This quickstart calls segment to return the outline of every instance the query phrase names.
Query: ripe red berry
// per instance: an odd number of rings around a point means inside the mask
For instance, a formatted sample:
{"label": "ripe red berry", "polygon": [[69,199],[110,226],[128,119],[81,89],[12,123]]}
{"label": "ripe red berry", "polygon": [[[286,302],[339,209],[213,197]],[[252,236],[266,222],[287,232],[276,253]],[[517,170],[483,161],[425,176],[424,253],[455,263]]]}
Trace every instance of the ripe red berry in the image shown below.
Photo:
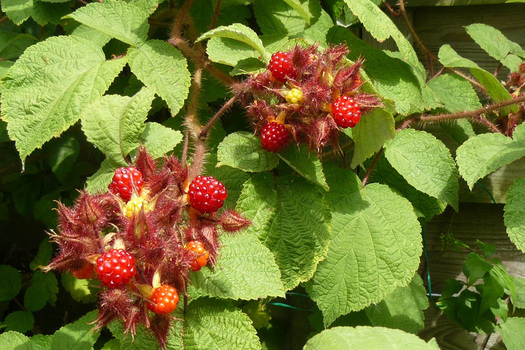
{"label": "ripe red berry", "polygon": [[275,122],[268,122],[262,127],[260,135],[261,144],[262,148],[270,152],[278,152],[286,147],[289,142],[290,138],[290,134],[285,125]]}
{"label": "ripe red berry", "polygon": [[296,72],[293,66],[289,53],[284,52],[280,51],[273,54],[270,61],[268,68],[272,74],[274,78],[282,82],[286,82],[287,78],[296,78]]}
{"label": "ripe red berry", "polygon": [[332,114],[335,121],[338,126],[344,128],[351,127],[355,127],[360,120],[361,115],[361,111],[359,105],[351,98],[347,96],[341,96],[335,100],[332,104]]}
{"label": "ripe red berry", "polygon": [[177,292],[175,288],[167,284],[165,284],[155,289],[150,299],[148,299],[152,302],[147,303],[148,308],[152,311],[158,314],[167,314],[173,312],[176,308],[179,301],[179,297]]}
{"label": "ripe red berry", "polygon": [[204,176],[198,175],[191,183],[188,190],[188,194],[190,205],[195,209],[203,213],[208,213],[215,212],[222,207],[227,196],[227,191],[224,185],[213,177],[211,176]]}
{"label": "ripe red berry", "polygon": [[116,169],[111,183],[108,187],[109,191],[115,194],[120,196],[126,202],[130,200],[134,189],[140,196],[143,186],[142,173],[132,166],[128,167],[123,167]]}
{"label": "ripe red berry", "polygon": [[186,244],[185,248],[190,251],[193,251],[195,254],[195,259],[191,261],[190,265],[192,270],[195,272],[199,271],[203,267],[207,264],[207,262],[209,255],[208,251],[206,251],[202,242],[198,241],[191,241]]}
{"label": "ripe red berry", "polygon": [[129,282],[136,273],[135,262],[134,256],[130,254],[123,249],[111,249],[97,259],[96,266],[96,270],[99,280],[106,286],[111,288],[123,286]]}

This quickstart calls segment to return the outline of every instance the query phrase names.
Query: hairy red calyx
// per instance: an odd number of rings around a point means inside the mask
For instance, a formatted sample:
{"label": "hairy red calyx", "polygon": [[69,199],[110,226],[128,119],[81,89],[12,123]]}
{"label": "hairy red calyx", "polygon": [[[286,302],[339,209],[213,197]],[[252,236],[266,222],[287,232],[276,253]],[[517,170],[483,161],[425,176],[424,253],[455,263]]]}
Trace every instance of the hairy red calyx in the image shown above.
{"label": "hairy red calyx", "polygon": [[348,48],[344,45],[333,46],[322,52],[318,52],[317,44],[306,48],[298,46],[287,52],[280,52],[280,56],[287,57],[293,68],[293,74],[286,74],[286,79],[275,79],[275,74],[268,70],[260,74],[250,76],[243,82],[234,84],[233,89],[238,93],[256,133],[260,133],[262,128],[270,121],[279,116],[290,131],[293,138],[297,144],[305,144],[319,153],[327,144],[331,144],[338,149],[340,127],[334,118],[331,106],[336,99],[342,96],[350,97],[358,106],[364,118],[371,109],[383,105],[378,97],[362,91],[362,83],[360,71],[363,61],[359,60],[352,64],[344,57],[348,54]]}
{"label": "hairy red calyx", "polygon": [[[525,119],[525,103],[519,103],[517,112],[511,112],[506,116],[500,119],[499,126],[504,134],[512,137],[514,131],[517,125],[521,124]],[[505,86],[509,91],[514,98],[525,96],[525,61],[520,66],[518,72],[512,73],[509,76]]]}
{"label": "hairy red calyx", "polygon": [[[44,270],[57,270],[79,274],[79,270],[94,271],[98,260],[99,270],[95,278],[101,279],[101,290],[99,294],[99,313],[95,328],[99,329],[118,318],[124,323],[125,332],[134,334],[138,325],[142,324],[156,336],[161,346],[165,347],[170,322],[176,320],[169,308],[152,310],[152,292],[162,285],[169,285],[180,294],[186,296],[187,284],[195,262],[195,253],[184,248],[189,241],[200,241],[210,258],[205,262],[213,267],[219,252],[219,228],[227,232],[239,231],[251,222],[232,210],[204,213],[191,208],[188,199],[188,169],[175,156],[165,157],[161,165],[154,161],[142,147],[137,157],[135,167],[142,174],[143,186],[141,193],[135,192],[129,201],[109,191],[103,194],[91,195],[83,191],[71,208],[59,203],[58,210],[59,221],[58,232],[51,234],[53,241],[59,245],[59,252]],[[109,261],[115,251],[125,251],[129,264],[122,262],[113,263]],[[121,269],[129,268],[133,265],[136,270],[119,275]]]}

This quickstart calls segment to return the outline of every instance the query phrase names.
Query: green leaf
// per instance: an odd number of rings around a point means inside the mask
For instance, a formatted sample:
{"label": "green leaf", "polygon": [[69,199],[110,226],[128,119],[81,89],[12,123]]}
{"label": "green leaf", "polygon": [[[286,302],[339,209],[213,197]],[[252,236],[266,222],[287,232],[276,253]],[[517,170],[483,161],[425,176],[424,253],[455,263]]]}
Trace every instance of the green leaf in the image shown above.
{"label": "green leaf", "polygon": [[299,0],[282,0],[285,2],[297,12],[309,26],[310,23],[310,14],[303,6]]}
{"label": "green leaf", "polygon": [[242,131],[230,134],[220,143],[217,150],[218,162],[217,166],[227,165],[234,168],[249,172],[258,172],[270,170],[276,167],[279,161],[279,157],[274,153],[268,152],[262,149],[259,139],[251,133]]}
{"label": "green leaf", "polygon": [[30,264],[30,268],[33,272],[34,271],[39,268],[48,264],[51,260],[53,249],[53,247],[48,238],[45,238],[41,243],[39,246],[39,249],[36,256]]}
{"label": "green leaf", "polygon": [[248,45],[259,52],[265,62],[269,62],[271,54],[267,52],[261,40],[251,28],[239,23],[235,23],[228,26],[221,26],[217,28],[211,30],[201,35],[196,41],[197,42],[211,38],[216,37],[221,37],[233,39],[244,43]]}
{"label": "green leaf", "polygon": [[[493,98],[495,102],[499,102],[512,99],[511,95],[507,90],[497,79],[494,75],[482,69],[474,62],[458,55],[456,51],[449,45],[445,44],[440,48],[438,56],[441,63],[447,67],[468,68],[473,76],[486,88],[489,95]],[[511,111],[517,112],[517,105],[509,107]],[[505,109],[508,112],[508,108]]]}
{"label": "green leaf", "polygon": [[3,60],[7,60],[19,57],[23,52],[26,48],[32,45],[37,42],[37,39],[31,35],[27,34],[23,34],[12,32],[0,30],[0,56]]}
{"label": "green leaf", "polygon": [[93,287],[92,289],[90,280],[84,279],[79,279],[75,278],[72,274],[68,273],[61,274],[61,281],[63,286],[65,290],[69,292],[74,300],[85,303],[94,302],[97,298],[96,291]]}
{"label": "green leaf", "polygon": [[[80,24],[69,34],[73,36],[78,36],[91,41],[97,45],[101,47],[105,46],[111,39],[110,36],[101,32],[96,29],[83,24]],[[78,22],[70,21],[76,24]]]}
{"label": "green leaf", "polygon": [[471,191],[476,182],[487,175],[503,166],[511,163],[516,160],[525,156],[525,125],[518,125],[513,134],[513,138],[507,137],[501,134],[496,134],[492,133],[482,134],[472,137],[463,143],[456,151],[456,160],[460,175],[465,179]]}
{"label": "green leaf", "polygon": [[351,10],[360,20],[363,24],[366,30],[376,39],[381,42],[391,37],[396,43],[403,61],[405,61],[414,67],[420,81],[423,82],[426,76],[425,70],[419,60],[413,47],[403,34],[386,14],[375,4],[369,0],[345,0],[345,2]]}
{"label": "green leaf", "polygon": [[271,175],[267,173],[254,175],[245,185],[236,209],[252,221],[252,225],[248,227],[247,231],[257,236],[272,252],[281,271],[282,280],[286,291],[292,289],[302,282],[309,280],[312,276],[319,261],[325,257],[328,244],[330,225],[330,212],[323,198],[323,192],[321,188],[308,182],[303,178],[295,176],[282,176],[277,179],[272,179]]}
{"label": "green leaf", "polygon": [[147,21],[149,13],[123,1],[107,0],[106,1],[93,3],[81,7],[66,18],[72,18],[79,22],[102,32],[125,43],[136,46],[143,44],[147,39],[149,25]]}
{"label": "green leaf", "polygon": [[510,317],[504,322],[499,323],[501,337],[505,345],[508,350],[521,350],[525,348],[525,338],[523,335],[523,329],[525,329],[525,318],[517,317]]}
{"label": "green leaf", "polygon": [[302,35],[306,43],[312,44],[316,44],[320,43],[322,46],[326,46],[326,36],[330,28],[334,26],[332,19],[328,13],[321,9],[320,14],[316,19],[310,26],[306,28]]}
{"label": "green leaf", "polygon": [[[118,319],[107,326],[115,338],[119,339],[119,345],[118,349],[135,350],[142,350],[146,349],[151,350],[161,350],[158,342],[150,331],[146,330],[142,324],[137,327],[137,331],[134,337],[130,337],[124,334],[124,329],[122,323]],[[168,349],[173,350],[177,350],[182,349],[182,343],[179,343],[178,346],[172,347],[168,347]],[[171,339],[170,335],[168,339]]]}
{"label": "green leaf", "polygon": [[84,39],[66,36],[59,36],[50,38],[28,48],[12,67],[2,81],[3,89],[1,100],[3,119],[8,122],[9,137],[15,142],[23,163],[27,156],[52,138],[58,136],[77,121],[88,104],[101,96],[121,70],[126,62],[125,59],[107,61],[101,48]]}
{"label": "green leaf", "polygon": [[120,166],[120,164],[113,162],[107,158],[101,163],[100,169],[94,174],[87,179],[86,184],[86,189],[90,195],[91,194],[104,193],[108,191],[108,187],[111,182],[114,175],[114,170]]}
{"label": "green leaf", "polygon": [[437,98],[449,112],[453,113],[460,112],[467,110],[475,110],[481,108],[482,106],[476,93],[470,83],[464,79],[456,75],[450,74],[445,74],[437,77],[428,82],[428,87],[433,91]]}
{"label": "green leaf", "polygon": [[33,314],[29,311],[14,311],[6,316],[4,322],[6,326],[6,331],[16,331],[22,333],[24,333],[32,329],[34,324],[34,318]]}
{"label": "green leaf", "polygon": [[366,313],[373,326],[381,326],[400,329],[415,334],[424,328],[424,316],[423,311],[429,307],[429,303],[423,282],[420,276],[416,274],[408,286],[404,287],[398,287],[391,293],[386,296],[380,303],[371,305],[366,309]]}
{"label": "green leaf", "polygon": [[[363,68],[371,83],[380,95],[395,102],[395,107],[397,112],[404,115],[425,109],[425,105],[422,94],[422,86],[409,65],[403,61],[389,56],[384,52],[366,43],[357,37],[348,30],[341,27],[333,27],[328,34],[328,41],[332,43],[345,43],[352,49],[347,57],[354,61],[364,56],[366,59],[363,64]],[[389,67],[386,70],[382,67]]]}
{"label": "green leaf", "polygon": [[8,265],[0,265],[0,301],[6,301],[11,300],[17,296],[20,291],[21,287],[21,275],[19,271],[14,268]]}
{"label": "green leaf", "polygon": [[2,11],[17,25],[20,25],[30,17],[32,17],[39,25],[43,26],[50,22],[54,24],[57,24],[63,16],[67,14],[71,11],[71,7],[70,3],[58,4],[49,4],[36,0],[1,0]]}
{"label": "green leaf", "polygon": [[486,259],[481,258],[479,254],[471,252],[467,257],[465,262],[462,267],[463,272],[467,278],[468,282],[467,286],[471,286],[481,278],[488,272],[492,269],[492,265],[485,260]]}
{"label": "green leaf", "polygon": [[377,108],[363,116],[361,120],[352,131],[352,137],[355,143],[354,153],[352,158],[351,167],[354,168],[360,164],[380,150],[386,140],[393,138],[395,133],[395,125],[393,117],[390,113],[383,109]]}
{"label": "green leaf", "polygon": [[350,327],[336,327],[325,330],[308,340],[303,350],[323,350],[344,349],[348,350],[367,349],[395,349],[400,348],[414,350],[440,350],[434,339],[427,343],[416,335],[410,334],[397,329],[392,329],[380,327],[359,326],[354,328]]}
{"label": "green leaf", "polygon": [[298,147],[291,146],[286,149],[278,153],[278,156],[286,162],[289,166],[306,179],[323,187],[327,192],[329,189],[323,171],[321,162],[315,153],[309,151],[306,146]]}
{"label": "green leaf", "polygon": [[[253,6],[256,20],[264,35],[275,35],[293,37],[302,37],[308,27],[303,17],[293,8],[283,0],[266,0],[262,1],[256,1]],[[309,0],[300,0],[302,6],[305,12],[307,12],[311,25],[314,25],[321,13],[322,9],[319,1]]]}
{"label": "green leaf", "polygon": [[224,37],[212,37],[208,42],[206,49],[209,57],[213,62],[232,66],[236,66],[241,61],[249,59],[253,59],[264,67],[266,66],[256,58],[260,55],[258,51],[242,41]]}
{"label": "green leaf", "polygon": [[82,128],[89,142],[93,143],[97,147],[110,159],[116,163],[123,165],[127,164],[125,157],[133,150],[139,146],[139,139],[144,131],[148,112],[154,97],[153,91],[144,87],[143,89],[132,97],[116,95],[106,95],[89,105],[85,110],[82,116]]}
{"label": "green leaf", "polygon": [[51,335],[47,335],[37,334],[33,336],[32,335],[31,340],[32,350],[53,350],[52,347],[52,342],[53,336]]}
{"label": "green leaf", "polygon": [[283,287],[280,278],[280,272],[270,251],[254,235],[246,233],[232,235],[223,233],[220,240],[221,244],[220,254],[216,264],[213,269],[205,268],[199,273],[195,273],[190,276],[192,284],[197,288],[203,290],[210,296],[214,297],[246,300],[264,298],[269,296],[276,297],[284,297]]}
{"label": "green leaf", "polygon": [[512,296],[511,295],[512,304],[516,307],[521,309],[525,309],[525,279],[517,276],[510,276],[514,284],[516,293],[514,297]]}
{"label": "green leaf", "polygon": [[512,71],[516,71],[519,66],[519,62],[517,65],[505,59],[517,49],[521,52],[521,49],[519,45],[509,40],[497,29],[488,25],[479,23],[475,23],[465,27],[467,32],[478,45],[492,57],[501,62]]}
{"label": "green leaf", "polygon": [[130,68],[137,78],[147,86],[151,88],[167,103],[172,115],[176,115],[184,103],[189,91],[190,81],[190,74],[187,68],[187,61],[178,49],[165,42],[158,40],[150,40],[136,48],[130,48],[128,52]]}
{"label": "green leaf", "polygon": [[96,319],[98,311],[92,311],[87,314],[75,322],[65,325],[55,332],[52,343],[52,350],[69,350],[73,349],[78,350],[90,350],[92,349],[100,334],[99,332],[94,332],[92,322]]}
{"label": "green leaf", "polygon": [[161,157],[171,151],[181,142],[183,137],[180,131],[169,128],[157,123],[152,122],[148,122],[141,137],[141,141],[148,151],[149,155],[155,159]]}
{"label": "green leaf", "polygon": [[71,135],[59,138],[50,151],[49,164],[53,172],[59,181],[66,182],[70,171],[77,160],[80,150],[80,143],[77,137]]}
{"label": "green leaf", "polygon": [[111,339],[104,344],[101,350],[120,350],[121,348],[121,344],[119,340],[117,339]]}
{"label": "green leaf", "polygon": [[27,350],[34,350],[31,343],[31,339],[20,333],[15,331],[8,331],[0,334],[0,348],[4,349]]}
{"label": "green leaf", "polygon": [[519,249],[523,252],[525,252],[525,206],[523,200],[525,193],[525,178],[518,178],[509,189],[506,200],[506,203],[504,209],[504,221],[507,228],[507,233],[510,239],[516,246]]}
{"label": "green leaf", "polygon": [[454,209],[458,210],[458,174],[455,163],[447,147],[439,140],[432,135],[428,133],[411,129],[405,129],[398,132],[393,140],[390,140],[385,143],[385,155],[390,163],[407,181],[411,185],[420,191],[445,202],[451,205]]}
{"label": "green leaf", "polygon": [[400,175],[388,162],[383,156],[377,163],[371,177],[371,182],[379,182],[385,184],[403,196],[411,202],[418,217],[424,217],[424,221],[429,221],[434,216],[442,213],[445,209],[447,205],[444,201],[437,199],[419,191],[407,182],[405,178]]}
{"label": "green leaf", "polygon": [[168,344],[167,348],[170,350],[183,349],[191,350],[206,349],[228,349],[259,350],[261,346],[252,322],[246,314],[224,301],[203,298],[192,302],[188,307],[187,311],[184,318],[184,322],[176,322],[173,328],[172,335],[168,340]]}
{"label": "green leaf", "polygon": [[311,283],[307,285],[308,293],[323,312],[324,323],[327,327],[338,317],[352,311],[358,311],[369,305],[380,301],[399,286],[405,286],[409,284],[418,266],[422,249],[420,232],[421,228],[410,202],[384,185],[373,183],[363,188],[357,175],[347,170],[334,168],[326,170],[328,182],[331,190],[326,197],[332,211],[332,234],[327,256],[319,265]]}
{"label": "green leaf", "polygon": [[57,299],[57,295],[59,291],[58,285],[58,281],[55,274],[53,272],[49,272],[45,273],[41,270],[37,270],[33,275],[32,284],[39,285],[43,286],[46,290],[49,296],[48,303],[54,306]]}

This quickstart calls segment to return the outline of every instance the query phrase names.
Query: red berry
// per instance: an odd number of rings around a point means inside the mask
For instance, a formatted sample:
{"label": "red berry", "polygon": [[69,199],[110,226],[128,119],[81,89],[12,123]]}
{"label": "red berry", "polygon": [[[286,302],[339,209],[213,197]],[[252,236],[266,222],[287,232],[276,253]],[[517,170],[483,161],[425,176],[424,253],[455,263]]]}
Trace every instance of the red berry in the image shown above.
{"label": "red berry", "polygon": [[332,104],[332,111],[333,117],[335,121],[338,126],[344,128],[351,127],[355,127],[360,120],[361,115],[361,111],[359,105],[351,98],[347,96],[341,96],[335,100]]}
{"label": "red berry", "polygon": [[282,82],[286,82],[287,78],[296,78],[296,72],[293,66],[289,53],[284,52],[280,51],[273,54],[270,61],[268,68],[272,74],[274,78]]}
{"label": "red berry", "polygon": [[260,135],[261,142],[262,148],[270,152],[278,152],[287,146],[289,142],[290,138],[290,134],[285,125],[275,122],[268,122],[262,127]]}
{"label": "red berry", "polygon": [[99,280],[106,286],[111,288],[123,286],[129,282],[136,273],[135,262],[135,258],[123,249],[111,249],[97,259],[96,266],[96,270]]}
{"label": "red berry", "polygon": [[72,271],[73,276],[77,278],[78,279],[89,279],[93,276],[94,270],[93,266],[90,264],[85,264],[83,267]]}
{"label": "red berry", "polygon": [[115,194],[120,196],[126,202],[130,200],[134,189],[140,196],[143,185],[142,174],[135,167],[131,166],[129,167],[123,167],[116,169],[111,183],[108,187],[109,191]]}
{"label": "red berry", "polygon": [[148,308],[152,311],[158,314],[167,314],[173,312],[176,308],[179,301],[179,297],[177,292],[175,288],[167,284],[165,284],[155,289],[150,299],[151,302],[147,304]]}
{"label": "red berry", "polygon": [[203,213],[208,213],[215,212],[222,207],[227,196],[227,191],[224,185],[213,177],[211,176],[204,176],[198,175],[191,183],[189,187],[188,193],[190,205],[195,209]]}
{"label": "red berry", "polygon": [[184,248],[195,253],[195,259],[191,261],[190,265],[192,270],[195,272],[199,271],[203,267],[207,264],[207,262],[209,255],[208,251],[206,251],[202,242],[198,241],[189,241]]}

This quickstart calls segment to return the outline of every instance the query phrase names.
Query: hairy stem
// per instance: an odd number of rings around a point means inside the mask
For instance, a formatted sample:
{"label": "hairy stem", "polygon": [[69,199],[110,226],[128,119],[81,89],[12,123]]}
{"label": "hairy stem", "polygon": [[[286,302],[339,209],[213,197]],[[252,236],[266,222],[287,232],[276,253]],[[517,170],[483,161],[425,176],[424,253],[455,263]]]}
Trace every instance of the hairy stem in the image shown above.
{"label": "hairy stem", "polygon": [[237,99],[239,95],[235,95],[227,101],[219,110],[209,121],[202,129],[199,135],[199,138],[202,139],[206,138],[210,129],[217,120],[230,108]]}
{"label": "hairy stem", "polygon": [[384,152],[384,148],[381,148],[377,154],[368,168],[362,181],[362,187],[365,187],[371,175],[371,174],[375,167],[377,163],[383,154]]}
{"label": "hairy stem", "polygon": [[182,25],[184,18],[192,6],[193,0],[187,0],[176,18],[173,25],[172,32],[172,37],[180,38],[181,36],[181,31]]}
{"label": "hairy stem", "polygon": [[525,102],[525,96],[521,96],[521,97],[509,100],[507,100],[487,106],[471,111],[467,111],[456,113],[442,114],[438,115],[420,116],[416,121],[425,122],[430,122],[451,120],[467,118],[475,118],[483,114],[493,111],[498,110],[505,107],[523,102]]}
{"label": "hairy stem", "polygon": [[222,0],[217,0],[217,4],[216,4],[213,16],[212,22],[210,28],[211,29],[215,28],[219,16],[221,4]]}

